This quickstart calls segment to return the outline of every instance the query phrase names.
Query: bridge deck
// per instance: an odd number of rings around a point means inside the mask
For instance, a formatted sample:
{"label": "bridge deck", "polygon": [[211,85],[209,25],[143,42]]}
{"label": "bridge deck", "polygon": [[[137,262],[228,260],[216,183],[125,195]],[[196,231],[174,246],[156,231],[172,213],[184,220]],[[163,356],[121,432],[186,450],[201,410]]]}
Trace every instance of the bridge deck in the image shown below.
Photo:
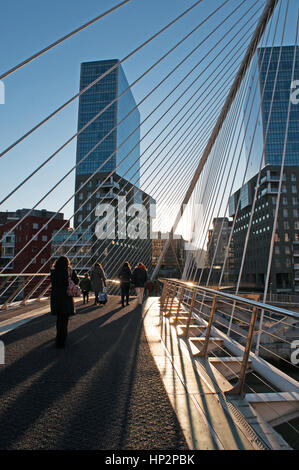
{"label": "bridge deck", "polygon": [[48,314],[47,303],[34,310],[27,307],[16,316],[16,312],[7,312],[0,323],[0,338],[4,342],[6,351],[5,365],[0,366],[0,449],[69,449],[142,450],[231,449],[261,449],[265,448],[284,449],[289,447],[249,406],[246,400],[235,399],[227,400],[222,392],[231,386],[208,360],[194,358],[187,341],[178,336],[174,327],[169,319],[160,315],[159,298],[152,297],[147,300],[141,310],[134,299],[127,308],[120,308],[119,297],[110,296],[108,304],[97,308],[91,302],[84,306],[79,302],[76,315],[70,319],[67,347],[60,351],[54,347],[55,327],[55,318]]}
{"label": "bridge deck", "polygon": [[161,315],[159,298],[149,298],[146,305],[145,328],[151,350],[161,374],[165,386],[183,429],[189,446],[194,449],[248,449],[291,449],[288,445],[249,405],[246,399],[227,397],[223,393],[231,389],[231,385],[225,378],[211,363],[208,359],[195,358],[190,341],[178,337],[176,329],[172,324],[171,318]]}
{"label": "bridge deck", "polygon": [[[48,314],[38,316],[31,321],[1,336],[6,348],[6,365],[0,365],[0,449],[188,449],[187,444],[150,351],[143,329],[141,312],[134,299],[127,308],[120,308],[119,297],[110,297],[108,305],[97,308],[90,304],[78,307],[78,314],[71,318],[69,325],[69,334],[67,346],[63,351],[54,348],[55,318]],[[5,317],[7,330],[9,321],[15,323],[7,313]]]}

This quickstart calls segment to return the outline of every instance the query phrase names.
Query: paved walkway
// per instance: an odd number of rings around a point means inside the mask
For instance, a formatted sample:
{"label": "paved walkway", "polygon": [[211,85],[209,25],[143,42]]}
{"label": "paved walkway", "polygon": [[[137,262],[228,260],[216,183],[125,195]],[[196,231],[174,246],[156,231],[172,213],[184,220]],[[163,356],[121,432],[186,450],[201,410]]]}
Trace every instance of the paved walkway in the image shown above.
{"label": "paved walkway", "polygon": [[54,348],[55,318],[48,314],[37,317],[0,337],[6,347],[6,365],[0,365],[0,449],[55,449],[154,450],[182,450],[189,449],[164,387],[144,333],[141,312],[135,300],[127,308],[121,308],[118,297],[111,297],[108,304],[104,307],[82,306],[77,309],[78,314],[70,319],[67,349],[59,350]]}

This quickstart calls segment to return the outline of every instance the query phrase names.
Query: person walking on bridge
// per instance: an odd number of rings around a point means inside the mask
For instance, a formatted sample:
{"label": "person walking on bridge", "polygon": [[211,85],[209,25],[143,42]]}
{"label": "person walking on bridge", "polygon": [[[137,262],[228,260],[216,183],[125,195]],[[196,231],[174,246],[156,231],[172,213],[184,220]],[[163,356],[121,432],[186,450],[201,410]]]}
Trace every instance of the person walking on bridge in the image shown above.
{"label": "person walking on bridge", "polygon": [[106,286],[106,277],[103,269],[101,264],[96,262],[90,274],[92,289],[95,295],[95,300],[94,304],[96,305],[99,301],[99,293],[103,291]]}
{"label": "person walking on bridge", "polygon": [[74,315],[75,312],[74,307],[74,302],[73,297],[69,295],[68,291],[69,287],[69,279],[71,279],[74,284],[78,285],[79,279],[75,270],[72,270],[69,259],[65,256],[60,256],[54,263],[51,272],[51,296],[50,300],[51,314],[56,316],[56,348],[64,348],[68,332],[68,324],[69,316]]}
{"label": "person walking on bridge", "polygon": [[126,261],[119,272],[118,277],[120,281],[121,295],[121,302],[123,307],[125,306],[124,302],[126,297],[126,305],[129,305],[129,295],[130,289],[131,273],[132,275],[130,264]]}
{"label": "person walking on bridge", "polygon": [[91,289],[91,281],[88,273],[85,273],[84,278],[80,281],[79,285],[82,291],[83,297],[83,304],[88,303],[89,299],[89,293]]}
{"label": "person walking on bridge", "polygon": [[146,267],[143,263],[140,262],[135,268],[132,274],[132,283],[134,284],[136,292],[139,305],[141,305],[143,301],[144,291],[145,285],[148,279],[148,275]]}

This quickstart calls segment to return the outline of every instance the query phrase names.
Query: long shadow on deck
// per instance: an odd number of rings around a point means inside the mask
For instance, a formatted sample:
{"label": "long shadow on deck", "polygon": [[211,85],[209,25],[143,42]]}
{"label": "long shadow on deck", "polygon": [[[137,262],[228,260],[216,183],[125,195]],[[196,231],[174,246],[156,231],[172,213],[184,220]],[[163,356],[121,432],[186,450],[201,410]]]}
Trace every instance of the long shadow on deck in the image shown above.
{"label": "long shadow on deck", "polygon": [[54,349],[55,319],[47,315],[37,319],[2,337],[7,347],[7,366],[0,366],[0,449],[186,449],[187,445],[165,391],[159,374],[144,336],[140,308],[133,306],[121,310],[115,302],[102,308],[75,315],[70,322],[68,343],[65,350]]}

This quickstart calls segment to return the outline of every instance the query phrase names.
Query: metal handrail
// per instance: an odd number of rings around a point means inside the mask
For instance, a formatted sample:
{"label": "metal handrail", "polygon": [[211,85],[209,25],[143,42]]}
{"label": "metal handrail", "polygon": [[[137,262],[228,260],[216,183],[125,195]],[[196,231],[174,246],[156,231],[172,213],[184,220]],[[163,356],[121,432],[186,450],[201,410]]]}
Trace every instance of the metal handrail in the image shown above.
{"label": "metal handrail", "polygon": [[[208,317],[205,321],[205,327],[204,332],[200,332],[201,343],[198,344],[198,352],[193,353],[196,357],[208,358],[209,343],[224,340],[226,345],[233,353],[237,358],[241,355],[240,366],[240,370],[237,376],[237,383],[229,390],[224,394],[245,396],[245,377],[248,370],[249,358],[254,366],[257,372],[262,371],[266,378],[277,387],[287,391],[298,390],[298,382],[287,376],[281,371],[277,369],[278,373],[274,371],[275,367],[271,366],[260,357],[251,351],[253,343],[255,328],[259,310],[268,310],[277,314],[298,319],[299,313],[266,304],[258,301],[258,294],[253,298],[249,299],[231,294],[224,293],[219,290],[212,289],[200,286],[190,282],[169,278],[163,278],[159,280],[164,286],[162,294],[163,304],[161,301],[161,313],[165,316],[170,316],[175,315],[173,325],[177,326],[177,318],[181,302],[185,307],[185,315],[183,329],[179,335],[188,339],[191,320],[193,313],[197,314],[195,307],[197,293],[201,294],[206,293],[209,298],[208,313],[199,312]],[[249,328],[244,331],[244,335],[245,343],[244,347],[215,327],[218,322],[214,317],[217,302],[221,302],[222,297],[230,300],[232,305],[239,303],[245,304],[251,307]],[[213,327],[219,335],[219,338],[211,337]],[[173,308],[175,296],[177,299],[177,308]],[[171,295],[171,307],[168,306]],[[195,327],[200,328],[199,322]]]}
{"label": "metal handrail", "polygon": [[[38,302],[42,299],[46,299],[46,293],[50,290],[51,286],[50,279],[51,273],[50,272],[46,273],[1,273],[0,276],[0,310],[7,310],[8,305],[19,304],[22,306],[26,304],[30,300]],[[26,281],[24,280],[20,282],[21,277],[31,277],[32,279],[37,278],[41,278],[41,281],[36,281],[39,283],[32,288],[24,297],[22,300],[15,300],[18,295],[22,290],[25,287]],[[19,284],[15,289],[13,293],[8,293],[8,298],[3,299],[3,292],[1,292],[1,288],[8,283],[10,287],[14,285],[16,279],[19,279]],[[34,298],[33,296],[35,293],[46,281],[48,286],[43,288],[42,292],[40,292]],[[119,283],[119,281],[115,279],[106,279],[106,282],[113,285]],[[78,275],[79,279],[84,278],[84,275]]]}
{"label": "metal handrail", "polygon": [[183,280],[161,278],[160,281],[174,282],[183,286],[187,288],[195,289],[199,291],[203,291],[212,295],[217,294],[218,297],[222,297],[230,299],[236,302],[243,303],[249,305],[275,313],[286,316],[295,318],[299,320],[299,313],[271,305],[263,303],[264,302],[257,301],[243,297],[240,297],[236,295],[232,294],[225,293],[221,291],[211,289],[203,286],[199,286],[186,281],[181,281]]}
{"label": "metal handrail", "polygon": [[9,277],[14,276],[19,277],[32,276],[30,277],[39,276],[49,276],[50,274],[50,272],[46,273],[5,273],[0,274],[0,277]]}

